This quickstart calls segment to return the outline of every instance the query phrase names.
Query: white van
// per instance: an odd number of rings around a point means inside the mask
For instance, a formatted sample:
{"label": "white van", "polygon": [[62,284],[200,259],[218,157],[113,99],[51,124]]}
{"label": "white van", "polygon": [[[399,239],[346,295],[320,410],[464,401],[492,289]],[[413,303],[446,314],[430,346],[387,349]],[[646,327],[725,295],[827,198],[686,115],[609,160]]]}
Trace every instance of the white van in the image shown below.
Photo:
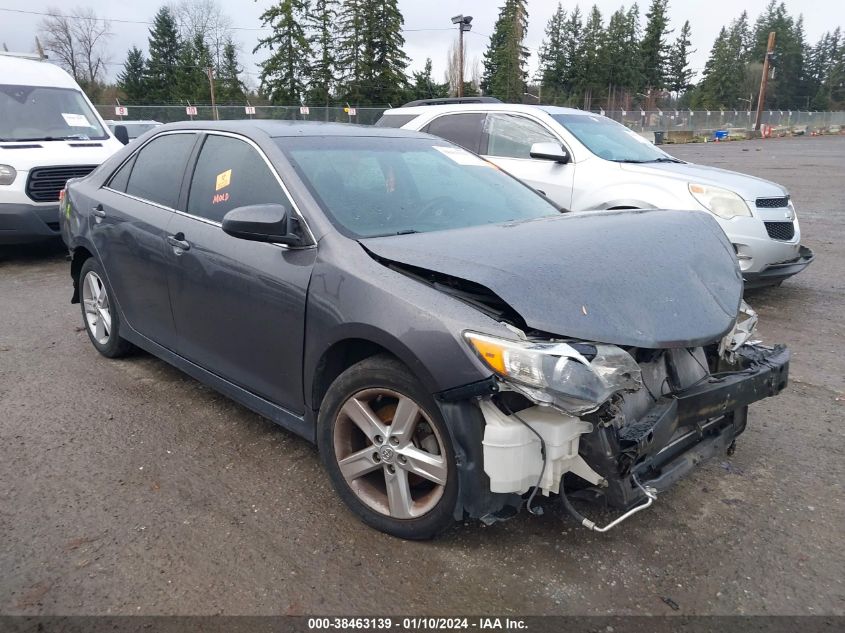
{"label": "white van", "polygon": [[60,194],[69,178],[85,176],[123,145],[111,134],[96,110],[70,75],[57,66],[41,60],[0,52],[0,245],[36,242],[59,236],[58,210]]}

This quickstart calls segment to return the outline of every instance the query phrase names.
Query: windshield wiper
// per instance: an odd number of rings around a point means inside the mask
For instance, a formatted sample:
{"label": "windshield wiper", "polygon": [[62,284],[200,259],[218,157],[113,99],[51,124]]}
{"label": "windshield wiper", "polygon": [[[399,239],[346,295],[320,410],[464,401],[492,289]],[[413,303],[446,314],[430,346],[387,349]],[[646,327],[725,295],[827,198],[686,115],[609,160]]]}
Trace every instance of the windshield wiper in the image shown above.
{"label": "windshield wiper", "polygon": [[645,160],[629,159],[616,159],[612,162],[625,163],[635,164],[656,163],[680,163],[684,162],[676,158],[668,157],[660,157],[658,158]]}

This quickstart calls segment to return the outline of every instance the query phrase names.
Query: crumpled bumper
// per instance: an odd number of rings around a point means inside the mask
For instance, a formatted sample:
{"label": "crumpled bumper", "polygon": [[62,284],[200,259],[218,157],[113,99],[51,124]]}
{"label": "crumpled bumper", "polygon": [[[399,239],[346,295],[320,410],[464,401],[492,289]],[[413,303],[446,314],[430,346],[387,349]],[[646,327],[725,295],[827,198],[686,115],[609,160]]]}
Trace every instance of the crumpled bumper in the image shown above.
{"label": "crumpled bumper", "polygon": [[814,254],[812,250],[802,245],[799,248],[799,256],[792,260],[770,265],[758,273],[743,273],[743,278],[745,282],[745,288],[750,289],[779,284],[786,279],[802,271],[810,265],[814,259]]}
{"label": "crumpled bumper", "polygon": [[628,509],[644,500],[643,489],[636,485],[635,477],[646,487],[659,491],[667,489],[701,462],[716,455],[726,454],[735,438],[745,430],[748,404],[778,394],[787,385],[790,353],[786,347],[769,348],[748,345],[738,349],[736,366],[727,371],[718,373],[682,391],[659,398],[652,408],[638,420],[629,422],[620,429],[613,425],[596,425],[592,433],[583,435],[581,439],[581,454],[587,463],[606,480],[605,497],[609,507]]}

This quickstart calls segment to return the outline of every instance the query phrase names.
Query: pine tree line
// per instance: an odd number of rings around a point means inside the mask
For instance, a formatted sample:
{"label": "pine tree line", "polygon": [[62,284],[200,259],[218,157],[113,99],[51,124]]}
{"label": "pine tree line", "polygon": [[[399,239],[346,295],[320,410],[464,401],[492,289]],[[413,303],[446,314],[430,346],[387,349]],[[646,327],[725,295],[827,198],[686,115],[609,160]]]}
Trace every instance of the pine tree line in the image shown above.
{"label": "pine tree line", "polygon": [[128,102],[134,104],[205,103],[210,101],[210,83],[207,70],[211,68],[214,79],[217,103],[244,103],[245,89],[241,76],[243,69],[239,64],[236,46],[230,37],[224,42],[218,58],[201,32],[184,36],[180,34],[176,18],[169,6],[162,6],[157,13],[149,32],[147,59],[135,45],[129,50],[121,72],[117,78],[117,84]]}
{"label": "pine tree line", "polygon": [[[568,14],[560,4],[547,25],[539,56],[539,71],[536,80],[544,102],[585,108],[630,109],[634,103],[647,109],[670,106],[713,109],[753,107],[756,101],[769,32],[775,30],[777,39],[765,104],[769,108],[830,109],[845,106],[845,41],[839,28],[827,33],[813,47],[806,42],[802,17],[794,18],[788,14],[783,2],[772,0],[752,27],[746,12],[722,29],[715,41],[699,82],[692,84],[694,73],[689,66],[691,47],[691,25],[685,21],[675,37],[668,18],[668,0],[651,0],[642,29],[637,3],[612,13],[607,23],[595,5],[584,18],[578,5]],[[503,90],[493,81],[487,80],[493,95],[509,101],[522,101],[522,90]],[[527,0],[506,0],[499,20],[514,13],[514,5],[525,5]]]}
{"label": "pine tree line", "polygon": [[[765,108],[830,109],[845,107],[845,38],[839,28],[824,34],[814,46],[806,42],[802,18],[789,15],[783,2],[772,0],[752,25],[746,11],[722,29],[715,41],[697,84],[688,61],[692,53],[690,21],[677,28],[669,23],[669,0],[651,0],[644,17],[637,3],[619,8],[606,19],[596,5],[584,13],[577,4],[567,12],[560,3],[547,24],[539,53],[537,74],[530,80],[527,73],[530,50],[524,45],[529,16],[527,0],[504,0],[483,60],[482,92],[509,102],[533,101],[591,109],[674,108],[752,108],[756,100],[769,31],[778,33]],[[259,66],[259,96],[274,104],[351,105],[396,105],[408,100],[448,95],[456,71],[452,69],[449,82],[434,82],[430,58],[422,71],[407,74],[409,59],[404,51],[403,18],[396,0],[277,0],[259,19],[270,34],[259,39],[253,52],[266,52],[268,56]],[[129,50],[118,85],[131,103],[207,103],[210,99],[207,67],[214,69],[217,103],[243,103],[246,93],[236,48],[231,39],[211,46],[200,31],[181,32],[174,12],[166,6],[160,9],[150,30],[147,59],[136,46]],[[478,85],[465,84],[465,94],[473,94]],[[449,67],[455,66],[454,51],[450,51]]]}
{"label": "pine tree line", "polygon": [[423,73],[414,73],[410,80],[406,74],[409,59],[403,50],[404,40],[402,33],[404,21],[396,0],[280,0],[261,15],[262,25],[271,29],[271,33],[259,41],[253,52],[265,50],[271,54],[260,65],[260,92],[274,103],[290,104],[303,103],[321,104],[346,103],[357,105],[371,105],[398,104],[410,98],[446,96],[447,85],[434,82],[431,76],[431,63],[428,59]]}

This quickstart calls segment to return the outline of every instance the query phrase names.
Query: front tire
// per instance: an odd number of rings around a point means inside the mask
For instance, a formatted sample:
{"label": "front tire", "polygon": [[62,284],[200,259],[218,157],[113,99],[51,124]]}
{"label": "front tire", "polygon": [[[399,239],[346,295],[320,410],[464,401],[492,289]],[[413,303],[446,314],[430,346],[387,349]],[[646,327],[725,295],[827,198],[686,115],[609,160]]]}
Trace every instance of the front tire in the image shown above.
{"label": "front tire", "polygon": [[318,419],[318,445],[322,461],[339,496],[359,518],[372,527],[400,538],[416,540],[430,539],[454,522],[453,514],[457,497],[457,470],[450,435],[435,400],[400,362],[390,356],[380,355],[364,360],[349,368],[334,381],[322,403]]}
{"label": "front tire", "polygon": [[115,358],[123,356],[132,349],[131,344],[120,336],[121,323],[111,290],[106,281],[105,275],[99,262],[92,257],[84,262],[79,275],[80,293],[80,303],[84,326],[93,345],[104,357]]}

